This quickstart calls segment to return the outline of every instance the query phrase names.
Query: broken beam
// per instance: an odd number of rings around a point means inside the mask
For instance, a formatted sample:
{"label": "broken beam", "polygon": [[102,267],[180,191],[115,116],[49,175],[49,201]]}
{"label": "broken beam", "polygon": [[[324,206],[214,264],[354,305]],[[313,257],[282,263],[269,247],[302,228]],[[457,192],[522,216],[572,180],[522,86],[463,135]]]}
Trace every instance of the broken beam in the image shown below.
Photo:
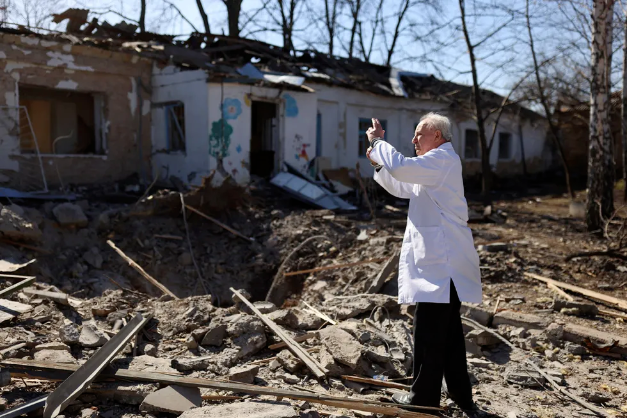
{"label": "broken beam", "polygon": [[[296,342],[302,342],[308,339],[315,337],[317,335],[314,333],[307,333],[302,335],[296,336],[292,339]],[[284,342],[278,342],[280,343],[273,344],[267,347],[270,349],[273,350],[281,349],[287,347],[287,344]]]}
{"label": "broken beam", "polygon": [[[124,369],[106,370],[100,375],[100,379],[112,378],[122,381],[133,381],[159,383],[165,385],[176,385],[228,391],[236,393],[245,393],[253,395],[261,395],[300,400],[337,407],[376,413],[402,418],[433,418],[433,415],[407,409],[441,411],[437,408],[405,407],[401,408],[394,404],[366,399],[360,399],[332,396],[321,393],[285,390],[266,386],[259,386],[234,382],[219,381],[207,379],[176,376],[155,372],[136,371]],[[15,377],[26,375],[37,378],[48,379],[55,373],[58,380],[63,379],[80,367],[72,364],[50,363],[27,360],[10,359],[12,360],[1,361],[0,365],[8,370]]]}
{"label": "broken beam", "polygon": [[370,286],[366,291],[366,293],[374,294],[379,292],[384,283],[387,278],[394,270],[398,266],[400,255],[400,251],[397,250],[389,259],[377,275]]}
{"label": "broken beam", "polygon": [[574,298],[561,289],[557,286],[552,283],[547,283],[547,287],[553,291],[566,300],[570,301],[574,301]]}
{"label": "broken beam", "polygon": [[132,267],[138,272],[147,280],[152,284],[159,289],[165,294],[169,295],[175,299],[180,299],[174,294],[166,287],[151,276],[139,265],[133,260],[129,257],[110,240],[107,240],[107,244],[112,248]]}
{"label": "broken beam", "polygon": [[260,318],[263,323],[271,329],[273,333],[286,343],[290,351],[301,360],[305,363],[305,364],[312,372],[316,378],[321,379],[326,377],[326,373],[322,366],[307,352],[273,321],[263,314],[239,292],[233,288],[229,289],[244,303],[251,309],[256,316]]}
{"label": "broken beam", "polygon": [[337,269],[356,266],[371,263],[378,263],[387,260],[387,258],[374,258],[376,259],[365,260],[357,262],[342,264],[326,266],[311,269],[285,273],[284,276],[292,276],[302,274],[311,273],[328,270]]}
{"label": "broken beam", "polygon": [[31,285],[36,279],[36,277],[32,276],[34,277],[29,277],[7,288],[0,290],[0,298],[4,298],[23,288]]}
{"label": "broken beam", "polygon": [[23,293],[28,296],[41,298],[44,299],[48,299],[63,305],[70,306],[69,300],[69,296],[67,294],[56,292],[36,290],[34,289],[24,289]]}
{"label": "broken beam", "polygon": [[304,301],[303,302],[309,309],[312,313],[327,322],[332,325],[337,325],[337,322],[308,303]]}
{"label": "broken beam", "polygon": [[551,279],[532,273],[525,272],[524,275],[528,277],[548,284],[552,284],[557,287],[571,291],[612,305],[615,305],[622,309],[627,310],[627,300],[617,298],[573,285],[561,282]]}
{"label": "broken beam", "polygon": [[411,387],[410,385],[406,385],[377,379],[368,378],[357,376],[346,375],[342,375],[341,378],[345,380],[366,384],[374,386],[378,386],[399,389],[409,391]]}
{"label": "broken beam", "polygon": [[188,205],[185,205],[185,208],[211,221],[226,230],[237,236],[246,240],[251,243],[254,243],[255,241],[253,238],[247,237],[244,235],[225,224],[210,216],[205,214],[194,208]]}

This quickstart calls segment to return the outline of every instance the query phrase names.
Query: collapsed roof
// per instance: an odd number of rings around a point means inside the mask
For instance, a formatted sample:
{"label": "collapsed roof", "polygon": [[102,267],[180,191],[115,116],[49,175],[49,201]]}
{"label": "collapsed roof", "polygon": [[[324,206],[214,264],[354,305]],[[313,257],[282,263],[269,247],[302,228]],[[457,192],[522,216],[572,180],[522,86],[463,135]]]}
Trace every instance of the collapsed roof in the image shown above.
{"label": "collapsed roof", "polygon": [[[285,88],[310,91],[305,82],[325,84],[363,91],[378,95],[411,98],[441,102],[450,108],[472,113],[472,87],[438,79],[432,75],[402,71],[395,68],[362,61],[356,58],[336,57],[313,50],[292,51],[260,41],[234,37],[193,32],[187,40],[176,40],[174,36],[137,31],[138,27],[125,21],[112,25],[105,21],[100,22],[95,18],[88,22],[89,9],[68,9],[62,13],[53,15],[53,22],[58,23],[68,19],[66,32],[52,32],[45,35],[22,26],[15,29],[0,27],[0,31],[33,36],[121,51],[134,52],[157,61],[176,65],[183,69],[200,69],[208,71],[209,78],[215,80],[225,80],[258,85],[281,85]],[[481,94],[483,102],[489,110],[497,109],[502,105],[504,97],[483,88]],[[510,101],[504,110],[532,120],[543,119],[541,115]]]}

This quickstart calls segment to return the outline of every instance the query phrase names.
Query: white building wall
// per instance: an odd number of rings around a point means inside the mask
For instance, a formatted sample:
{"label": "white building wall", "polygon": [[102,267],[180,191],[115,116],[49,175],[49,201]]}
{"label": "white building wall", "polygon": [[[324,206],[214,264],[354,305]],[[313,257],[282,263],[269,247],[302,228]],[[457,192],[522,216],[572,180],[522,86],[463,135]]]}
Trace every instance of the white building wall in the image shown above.
{"label": "white building wall", "polygon": [[[172,175],[192,184],[200,184],[203,177],[210,173],[209,158],[208,127],[207,117],[208,111],[208,101],[207,74],[202,70],[190,71],[181,71],[175,67],[167,67],[161,70],[154,68],[152,82],[152,150],[153,170],[158,171],[160,177],[167,178]],[[166,123],[164,103],[182,102],[184,106],[186,146],[184,151],[167,151],[166,146]]]}

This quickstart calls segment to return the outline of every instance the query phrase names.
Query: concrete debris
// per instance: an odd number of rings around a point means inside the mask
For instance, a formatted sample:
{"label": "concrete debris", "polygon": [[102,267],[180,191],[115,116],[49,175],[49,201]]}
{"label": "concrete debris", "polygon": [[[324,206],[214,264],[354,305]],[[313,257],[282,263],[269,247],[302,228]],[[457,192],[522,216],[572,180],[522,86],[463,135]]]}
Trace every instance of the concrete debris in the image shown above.
{"label": "concrete debris", "polygon": [[267,342],[267,338],[265,332],[253,332],[251,333],[244,334],[234,339],[233,340],[233,345],[239,348],[237,355],[237,358],[241,359],[250,355],[255,354],[266,347]]}
{"label": "concrete debris", "polygon": [[30,220],[26,218],[23,211],[19,215],[17,208],[20,207],[16,205],[8,206],[4,206],[0,204],[0,236],[3,236],[8,239],[16,241],[41,241],[43,234],[36,223],[31,222]]}
{"label": "concrete debris", "polygon": [[477,344],[482,347],[491,346],[497,345],[501,343],[501,340],[496,337],[492,334],[486,331],[477,329],[478,330],[473,330],[466,334],[466,339],[473,341]]}
{"label": "concrete debris", "polygon": [[33,350],[34,353],[45,350],[60,350],[70,352],[70,347],[67,345],[61,342],[50,342],[52,343],[48,343],[40,344],[34,347]]}
{"label": "concrete debris", "polygon": [[478,251],[497,252],[507,251],[509,249],[509,245],[507,243],[503,243],[497,242],[499,243],[492,243],[484,245],[479,245],[477,248]]}
{"label": "concrete debris", "polygon": [[252,366],[234,367],[229,370],[229,380],[243,383],[252,384],[259,371],[259,366],[254,365]]}
{"label": "concrete debris", "polygon": [[11,383],[11,375],[9,371],[7,370],[0,370],[0,387],[4,387],[10,385]]}
{"label": "concrete debris", "polygon": [[300,378],[296,376],[286,372],[281,372],[276,374],[276,377],[283,380],[285,383],[292,384],[296,384],[300,382],[301,380]]}
{"label": "concrete debris", "polygon": [[159,412],[175,414],[181,414],[193,408],[201,407],[202,401],[200,390],[196,388],[172,385],[149,394],[140,405],[140,410],[147,412]]}
{"label": "concrete debris", "polygon": [[515,327],[522,327],[526,329],[545,329],[548,325],[548,321],[543,318],[536,315],[510,311],[502,311],[494,315],[492,326],[507,325]]}
{"label": "concrete debris", "polygon": [[226,336],[227,332],[227,326],[224,324],[217,324],[211,323],[206,334],[202,337],[201,345],[208,346],[214,346],[218,347],[222,345]]}
{"label": "concrete debris", "polygon": [[297,316],[293,311],[303,312],[299,310],[286,309],[281,310],[277,310],[268,314],[266,316],[278,325],[285,326],[292,329],[299,329],[300,321],[302,317]]}
{"label": "concrete debris", "polygon": [[488,326],[491,322],[493,317],[492,311],[485,307],[481,305],[462,303],[461,314],[475,321],[484,326]]}
{"label": "concrete debris", "polygon": [[546,380],[544,376],[532,369],[528,368],[524,368],[517,366],[513,366],[505,370],[504,376],[507,382],[512,384],[516,384],[527,387],[535,388],[539,388],[546,384]]}
{"label": "concrete debris", "polygon": [[[274,303],[266,301],[257,301],[252,304],[263,314],[268,314],[277,311],[277,307]],[[244,304],[240,304],[239,309],[249,315],[253,315],[252,310],[248,306]]]}
{"label": "concrete debris", "polygon": [[238,337],[244,334],[257,333],[263,333],[265,329],[262,321],[256,317],[251,315],[241,314],[232,316],[227,326],[227,332],[230,337]]}
{"label": "concrete debris", "polygon": [[79,337],[79,344],[85,347],[91,348],[100,347],[106,343],[109,339],[104,333],[97,328],[97,326],[92,323],[86,323],[82,325],[82,330]]}
{"label": "concrete debris", "polygon": [[96,247],[92,247],[81,256],[88,264],[97,269],[101,269],[103,264],[104,260],[98,248]]}
{"label": "concrete debris", "polygon": [[180,358],[172,360],[172,367],[179,371],[183,371],[204,370],[211,364],[214,359],[214,356],[211,355],[207,356],[198,357],[190,358]]}
{"label": "concrete debris", "polygon": [[38,351],[34,353],[34,359],[38,361],[56,363],[69,363],[76,364],[77,362],[75,358],[69,353],[69,351],[53,349],[43,349],[45,350]]}
{"label": "concrete debris", "polygon": [[158,384],[152,383],[134,383],[112,382],[103,383],[92,384],[91,389],[87,389],[87,393],[93,393],[100,397],[104,397],[126,405],[140,405],[149,394],[159,390]]}
{"label": "concrete debris", "polygon": [[598,314],[599,310],[596,304],[590,302],[568,301],[556,299],[553,306],[553,310],[563,313],[567,313],[563,311],[567,309],[568,314],[579,316],[594,316]]}
{"label": "concrete debris", "polygon": [[61,226],[66,227],[86,227],[88,224],[88,220],[84,213],[82,208],[79,205],[67,202],[58,205],[53,208],[52,211],[57,221]]}
{"label": "concrete debris", "polygon": [[289,403],[277,402],[249,401],[251,402],[240,402],[228,404],[214,405],[189,410],[182,414],[179,418],[240,418],[244,417],[267,418],[298,418],[299,414],[296,411]]}
{"label": "concrete debris", "polygon": [[336,326],[330,326],[319,331],[320,339],[322,343],[331,354],[336,361],[352,369],[356,368],[361,357],[363,349],[363,346],[351,335],[347,332]]}
{"label": "concrete debris", "polygon": [[78,327],[73,323],[71,324],[63,325],[59,330],[59,337],[63,343],[71,345],[80,343],[80,333]]}
{"label": "concrete debris", "polygon": [[157,348],[155,345],[151,344],[146,344],[144,347],[143,351],[145,355],[153,357],[157,357]]}
{"label": "concrete debris", "polygon": [[298,372],[304,367],[304,363],[300,359],[295,356],[288,350],[284,348],[277,356],[276,360],[288,371],[293,373]]}

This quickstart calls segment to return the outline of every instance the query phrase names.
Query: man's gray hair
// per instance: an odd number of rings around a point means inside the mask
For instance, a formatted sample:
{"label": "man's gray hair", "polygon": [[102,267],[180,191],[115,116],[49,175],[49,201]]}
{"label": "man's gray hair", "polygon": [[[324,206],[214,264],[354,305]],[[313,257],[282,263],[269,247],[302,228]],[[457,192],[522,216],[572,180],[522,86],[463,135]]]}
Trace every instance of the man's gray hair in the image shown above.
{"label": "man's gray hair", "polygon": [[420,123],[428,127],[433,130],[440,130],[443,137],[446,141],[452,141],[451,122],[447,117],[434,112],[431,112],[421,117]]}

